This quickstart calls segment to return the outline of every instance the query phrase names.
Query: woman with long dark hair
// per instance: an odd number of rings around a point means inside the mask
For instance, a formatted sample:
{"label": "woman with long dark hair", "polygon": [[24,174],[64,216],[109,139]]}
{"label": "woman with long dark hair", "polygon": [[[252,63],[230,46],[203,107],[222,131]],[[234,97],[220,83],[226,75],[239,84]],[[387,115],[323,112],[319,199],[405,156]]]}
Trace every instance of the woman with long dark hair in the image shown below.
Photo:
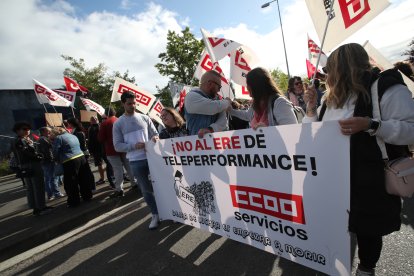
{"label": "woman with long dark hair", "polygon": [[251,127],[254,129],[265,126],[271,126],[289,124],[297,124],[297,119],[292,104],[288,101],[278,89],[269,72],[263,68],[259,67],[249,71],[246,77],[247,88],[253,100],[251,107],[247,110],[238,110],[232,109],[230,112],[231,115],[250,122]]}
{"label": "woman with long dark hair", "polygon": [[[316,90],[310,86],[306,92],[307,108],[307,115],[302,122],[338,120],[340,129],[343,135],[350,136],[350,198],[349,231],[356,234],[358,246],[358,254],[360,262],[357,269],[357,275],[375,275],[374,269],[380,257],[382,246],[382,237],[400,229],[401,221],[400,217],[401,207],[401,201],[400,197],[388,194],[385,188],[384,163],[380,149],[377,143],[376,136],[386,143],[387,152],[390,159],[410,155],[407,145],[414,144],[414,104],[411,93],[405,85],[400,74],[394,69],[387,70],[379,74],[373,71],[369,61],[369,57],[362,45],[351,43],[342,46],[332,52],[328,59],[326,67],[327,77],[326,81],[327,89],[326,99],[320,109],[318,114],[316,109],[317,99]],[[378,78],[378,95],[381,119],[373,119],[373,104],[371,94],[371,86]]]}

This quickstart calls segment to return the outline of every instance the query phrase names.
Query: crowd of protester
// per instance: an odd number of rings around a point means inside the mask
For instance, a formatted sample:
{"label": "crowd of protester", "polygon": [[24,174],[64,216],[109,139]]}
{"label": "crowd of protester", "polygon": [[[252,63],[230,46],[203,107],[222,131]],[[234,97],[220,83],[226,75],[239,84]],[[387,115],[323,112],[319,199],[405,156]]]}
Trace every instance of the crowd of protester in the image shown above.
{"label": "crowd of protester", "polygon": [[[30,138],[30,125],[23,122],[16,123],[14,130],[17,136],[13,144],[13,150],[21,171],[26,170],[27,174],[21,174],[27,189],[28,203],[34,215],[45,215],[49,210],[45,203],[45,190],[49,200],[62,196],[55,171],[59,163],[63,168],[63,180],[68,207],[77,207],[81,200],[90,201],[96,185],[104,182],[104,162],[109,183],[115,189],[112,198],[124,196],[123,182],[125,169],[132,183],[143,196],[152,213],[149,229],[156,229],[159,224],[158,210],[153,192],[145,150],[145,142],[197,134],[200,139],[206,134],[233,129],[264,127],[298,123],[293,107],[298,106],[307,112],[302,124],[318,121],[338,120],[338,125],[343,135],[350,136],[351,184],[351,199],[349,217],[349,231],[356,234],[360,263],[356,272],[360,275],[372,275],[382,249],[382,237],[400,229],[401,222],[400,218],[401,204],[400,198],[386,193],[384,186],[383,162],[375,137],[380,137],[386,142],[390,155],[409,156],[408,145],[414,144],[414,104],[411,93],[407,88],[397,70],[392,69],[379,73],[370,65],[367,53],[360,45],[351,43],[339,47],[329,56],[326,68],[326,91],[322,93],[319,80],[312,81],[313,85],[305,85],[300,77],[295,76],[289,79],[286,94],[279,90],[268,71],[259,67],[252,70],[246,75],[247,88],[252,99],[248,106],[218,96],[221,86],[221,75],[214,71],[208,71],[201,78],[199,87],[193,89],[185,97],[184,118],[173,108],[166,107],[160,112],[164,128],[159,133],[153,121],[147,116],[136,111],[135,93],[127,91],[122,94],[121,101],[125,113],[117,119],[113,108],[107,108],[101,124],[97,117],[92,117],[87,135],[81,123],[75,118],[68,119],[65,127],[42,128],[38,147]],[[373,119],[370,87],[376,79],[380,79],[379,90],[382,121]],[[94,164],[98,169],[100,179],[95,183],[88,160],[89,155],[93,156]]]}

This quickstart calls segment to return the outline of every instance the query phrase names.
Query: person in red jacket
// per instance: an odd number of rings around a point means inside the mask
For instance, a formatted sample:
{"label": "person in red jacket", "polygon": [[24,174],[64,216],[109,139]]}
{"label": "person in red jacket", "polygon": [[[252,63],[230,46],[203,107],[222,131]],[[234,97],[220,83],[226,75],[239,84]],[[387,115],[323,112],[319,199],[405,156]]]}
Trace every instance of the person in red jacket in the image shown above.
{"label": "person in red jacket", "polygon": [[121,153],[116,151],[113,144],[113,137],[112,132],[113,126],[117,119],[118,119],[115,115],[115,110],[111,107],[105,109],[104,121],[101,124],[98,134],[98,141],[104,144],[104,146],[107,158],[113,169],[115,178],[115,192],[109,196],[112,198],[121,197],[124,195],[123,185],[124,177],[124,167],[127,172],[128,176],[131,181],[131,187],[136,185],[130,166],[125,153]]}

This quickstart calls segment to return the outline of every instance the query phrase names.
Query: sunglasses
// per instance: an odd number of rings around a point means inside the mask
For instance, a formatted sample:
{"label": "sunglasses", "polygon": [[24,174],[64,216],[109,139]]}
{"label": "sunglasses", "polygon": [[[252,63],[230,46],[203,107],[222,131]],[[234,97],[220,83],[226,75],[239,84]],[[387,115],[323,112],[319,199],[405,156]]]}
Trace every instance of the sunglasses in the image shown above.
{"label": "sunglasses", "polygon": [[25,131],[30,130],[30,128],[26,127],[22,127],[24,128],[20,128]]}
{"label": "sunglasses", "polygon": [[295,85],[302,85],[302,82],[297,82],[295,83],[293,84]]}

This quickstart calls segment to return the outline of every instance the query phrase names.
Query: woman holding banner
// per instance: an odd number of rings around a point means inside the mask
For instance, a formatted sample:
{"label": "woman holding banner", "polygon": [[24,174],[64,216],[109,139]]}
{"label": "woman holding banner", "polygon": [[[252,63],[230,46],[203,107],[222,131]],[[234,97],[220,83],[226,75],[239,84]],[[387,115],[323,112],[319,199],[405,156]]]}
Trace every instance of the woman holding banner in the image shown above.
{"label": "woman holding banner", "polygon": [[250,126],[254,129],[261,127],[290,124],[297,124],[297,119],[291,104],[277,88],[277,87],[269,72],[265,68],[257,67],[247,73],[246,78],[247,88],[253,100],[251,107],[247,110],[239,110],[231,109],[230,114],[246,121],[250,121]]}
{"label": "woman holding banner", "polygon": [[[340,129],[343,135],[350,136],[350,164],[351,168],[349,230],[356,234],[358,246],[358,255],[360,262],[357,269],[357,275],[375,275],[374,269],[380,257],[382,246],[382,236],[389,234],[400,229],[401,197],[388,194],[385,189],[384,165],[381,152],[376,140],[376,136],[382,139],[386,144],[389,157],[393,159],[399,156],[409,156],[407,145],[414,143],[414,104],[411,93],[403,83],[401,75],[393,69],[377,74],[372,71],[367,52],[359,44],[351,43],[342,46],[332,52],[328,59],[326,67],[327,77],[327,93],[325,102],[321,106],[318,115],[316,110],[317,98],[316,90],[309,86],[305,96],[307,103],[307,116],[303,119],[303,123],[318,121],[338,120]],[[373,119],[373,105],[371,97],[371,86],[378,78],[378,95],[381,114],[381,120]]]}

